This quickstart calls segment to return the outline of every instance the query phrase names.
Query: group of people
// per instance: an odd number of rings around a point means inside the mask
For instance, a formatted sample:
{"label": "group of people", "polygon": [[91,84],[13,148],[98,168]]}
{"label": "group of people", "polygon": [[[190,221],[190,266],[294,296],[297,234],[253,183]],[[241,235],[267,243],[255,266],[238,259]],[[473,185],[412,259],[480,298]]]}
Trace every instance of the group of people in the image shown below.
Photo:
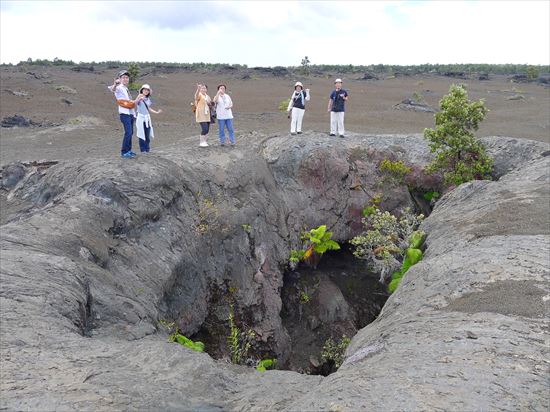
{"label": "group of people", "polygon": [[[348,92],[342,88],[342,79],[335,79],[335,88],[329,96],[328,107],[327,111],[330,113],[330,136],[334,136],[345,137],[344,121],[345,103],[348,99]],[[302,134],[302,124],[305,111],[305,102],[310,100],[310,89],[303,89],[303,84],[299,81],[294,84],[294,91],[289,101],[287,111],[291,120],[290,131],[291,135]]]}
{"label": "group of people", "polygon": [[141,153],[150,153],[150,141],[154,136],[154,132],[150,113],[159,114],[162,110],[156,110],[152,108],[152,101],[150,97],[152,92],[151,87],[147,84],[141,85],[137,98],[132,101],[128,87],[129,81],[129,72],[122,70],[118,75],[113,84],[108,88],[113,92],[118,104],[118,109],[120,120],[123,125],[124,132],[121,150],[121,156],[124,158],[133,158],[137,156],[132,150],[132,140],[134,129],[134,118],[136,121],[136,126],[140,149]]}
{"label": "group of people", "polygon": [[199,147],[208,147],[207,136],[209,132],[210,124],[215,122],[216,118],[219,125],[219,135],[220,145],[224,146],[226,138],[225,133],[225,128],[228,131],[230,144],[234,147],[235,141],[233,125],[233,116],[232,111],[233,103],[231,98],[226,92],[226,85],[222,84],[218,85],[216,94],[213,99],[207,94],[207,86],[202,84],[197,84],[194,106],[196,122],[200,124],[201,130]]}
{"label": "group of people", "polygon": [[[137,156],[132,150],[132,138],[134,130],[134,118],[141,153],[150,153],[151,138],[155,137],[151,119],[151,113],[158,114],[163,111],[153,109],[151,97],[152,89],[147,83],[141,86],[137,98],[132,100],[128,87],[130,77],[128,71],[124,70],[119,72],[113,83],[108,89],[113,92],[118,105],[119,116],[124,129],[121,153],[122,158],[132,158]],[[197,84],[193,106],[196,121],[201,127],[199,147],[209,147],[207,139],[211,124],[217,121],[219,126],[219,140],[221,146],[225,146],[226,142],[225,130],[227,129],[230,145],[235,146],[232,109],[233,105],[231,97],[226,92],[226,84],[218,84],[216,95],[212,99],[208,94],[208,87],[203,84]],[[338,78],[335,82],[335,88],[330,95],[327,110],[330,114],[330,136],[345,137],[344,121],[345,103],[348,99],[348,92],[342,88],[342,80]],[[290,129],[291,135],[301,134],[306,102],[310,101],[310,89],[304,89],[302,82],[296,82],[287,108],[288,116],[291,120]]]}

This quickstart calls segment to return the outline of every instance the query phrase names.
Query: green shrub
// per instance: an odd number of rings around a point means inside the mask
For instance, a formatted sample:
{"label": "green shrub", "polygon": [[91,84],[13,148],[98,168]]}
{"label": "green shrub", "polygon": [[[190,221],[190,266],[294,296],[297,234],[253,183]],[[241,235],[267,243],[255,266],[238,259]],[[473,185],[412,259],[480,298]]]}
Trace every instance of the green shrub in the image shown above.
{"label": "green shrub", "polygon": [[539,68],[536,66],[531,66],[526,69],[526,73],[528,80],[534,80],[538,78],[540,73]]}
{"label": "green shrub", "polygon": [[332,232],[328,231],[326,225],[322,225],[318,227],[302,234],[302,239],[305,243],[306,250],[291,250],[290,261],[290,266],[294,268],[298,262],[303,261],[314,267],[316,267],[322,255],[329,250],[339,250],[340,246],[337,242],[331,239],[332,235]]}
{"label": "green shrub", "polygon": [[140,69],[139,65],[136,63],[131,63],[128,65],[129,83],[131,84],[135,83],[137,80],[138,74],[139,76]]}
{"label": "green shrub", "polygon": [[321,355],[322,359],[326,362],[333,362],[335,367],[335,368],[339,368],[343,362],[344,358],[345,352],[351,341],[352,340],[345,335],[344,334],[339,342],[335,342],[332,338],[328,338],[325,342],[322,349]]}
{"label": "green shrub", "polygon": [[409,247],[411,248],[420,249],[426,237],[425,232],[418,230],[413,232],[412,232],[410,236],[409,237]]}
{"label": "green shrub", "polygon": [[439,198],[440,194],[439,192],[435,191],[429,191],[423,194],[423,198],[428,201],[431,201],[436,199]]}
{"label": "green shrub", "polygon": [[386,275],[396,270],[401,265],[400,260],[404,258],[405,251],[409,244],[409,238],[424,218],[423,214],[416,216],[408,209],[405,210],[400,219],[386,211],[382,212],[378,207],[375,207],[375,211],[361,220],[367,231],[353,238],[350,242],[355,248],[353,252],[354,256],[368,261],[374,271],[380,274],[381,280],[386,279]]}
{"label": "green shrub", "polygon": [[411,172],[411,168],[405,165],[404,161],[392,161],[387,159],[383,159],[379,166],[380,171],[384,173],[393,181],[397,183],[403,183],[403,180],[406,175]]}
{"label": "green shrub", "polygon": [[290,100],[290,98],[287,99],[280,102],[278,107],[279,111],[285,112],[287,111]]}
{"label": "green shrub", "polygon": [[392,293],[396,290],[401,281],[401,280],[410,267],[421,261],[423,257],[423,253],[420,249],[425,239],[425,233],[422,231],[414,231],[409,237],[409,248],[407,248],[403,262],[400,270],[393,273],[388,288],[389,292]]}
{"label": "green shrub", "polygon": [[177,331],[170,335],[169,340],[171,342],[176,342],[183,346],[187,347],[195,351],[200,352],[204,352],[204,345],[201,341],[194,342],[190,339],[179,333],[179,331]]}
{"label": "green shrub", "polygon": [[260,360],[256,366],[256,370],[261,371],[263,371],[262,372],[267,370],[274,369],[276,365],[276,359],[263,359],[265,360]]}
{"label": "green shrub", "polygon": [[370,216],[376,212],[377,208],[376,206],[366,206],[362,211],[363,216],[366,217]]}
{"label": "green shrub", "polygon": [[435,129],[424,129],[424,136],[429,142],[430,150],[435,154],[435,158],[427,169],[431,172],[443,172],[445,184],[450,185],[458,185],[476,179],[490,179],[493,166],[493,161],[486,153],[485,149],[472,133],[473,130],[477,130],[480,122],[484,119],[488,111],[483,100],[475,102],[470,102],[465,89],[463,85],[454,85],[450,86],[449,95],[444,96],[440,102],[441,111],[435,114]]}
{"label": "green shrub", "polygon": [[310,68],[309,70],[310,65],[310,61],[307,55],[301,61],[301,71],[303,75],[308,76],[309,76],[310,72]]}
{"label": "green shrub", "polygon": [[291,250],[289,261],[292,263],[297,263],[302,260],[303,260],[305,254],[305,250]]}
{"label": "green shrub", "polygon": [[305,304],[310,302],[311,298],[307,292],[305,291],[301,291],[300,294],[300,299],[299,297],[300,304]]}
{"label": "green shrub", "polygon": [[252,340],[255,338],[255,334],[250,328],[247,332],[241,331],[235,322],[233,305],[230,305],[229,318],[230,334],[227,339],[229,345],[230,359],[233,364],[242,364],[247,360],[248,354],[252,344]]}

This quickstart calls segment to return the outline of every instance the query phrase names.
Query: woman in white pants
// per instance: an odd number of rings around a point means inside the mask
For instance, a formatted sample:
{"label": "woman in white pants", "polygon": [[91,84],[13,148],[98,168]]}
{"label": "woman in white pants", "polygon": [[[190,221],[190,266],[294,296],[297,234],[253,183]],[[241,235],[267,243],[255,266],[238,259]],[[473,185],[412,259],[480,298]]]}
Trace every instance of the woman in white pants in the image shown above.
{"label": "woman in white pants", "polygon": [[287,110],[290,114],[291,120],[291,135],[300,134],[302,133],[302,124],[303,118],[305,111],[305,101],[310,101],[310,94],[308,89],[303,90],[303,84],[300,82],[296,82],[294,87],[294,91],[290,99],[289,104]]}

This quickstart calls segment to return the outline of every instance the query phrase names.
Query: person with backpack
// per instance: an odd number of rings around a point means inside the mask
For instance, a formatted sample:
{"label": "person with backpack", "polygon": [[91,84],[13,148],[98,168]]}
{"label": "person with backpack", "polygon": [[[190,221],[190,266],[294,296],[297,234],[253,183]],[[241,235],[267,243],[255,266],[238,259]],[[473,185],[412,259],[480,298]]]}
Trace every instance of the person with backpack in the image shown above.
{"label": "person with backpack", "polygon": [[135,101],[137,113],[136,125],[140,148],[141,153],[150,153],[150,140],[154,137],[154,133],[150,113],[158,114],[162,112],[161,108],[158,111],[151,108],[152,102],[150,98],[152,91],[151,87],[147,84],[143,84],[140,89],[139,94]]}
{"label": "person with backpack", "polygon": [[335,80],[335,88],[330,95],[328,105],[328,112],[330,112],[330,136],[334,136],[338,133],[339,137],[344,138],[345,136],[344,121],[345,107],[345,103],[348,99],[348,92],[342,88],[342,80],[339,78]]}
{"label": "person with backpack", "polygon": [[117,100],[119,117],[124,129],[123,139],[121,149],[121,158],[133,158],[137,156],[132,150],[133,123],[135,116],[135,103],[132,99],[128,88],[129,80],[129,74],[127,70],[121,70],[114,80],[114,84],[108,87],[110,91],[114,93],[115,99]]}
{"label": "person with backpack", "polygon": [[195,112],[196,122],[200,124],[201,128],[200,140],[199,147],[208,147],[207,136],[209,132],[210,124],[212,120],[211,109],[213,105],[212,99],[208,96],[207,91],[207,85],[197,84],[197,88],[195,94]]}
{"label": "person with backpack", "polygon": [[303,84],[300,82],[296,82],[294,87],[294,91],[290,99],[287,110],[291,119],[291,127],[290,129],[291,135],[300,134],[302,133],[302,123],[305,111],[305,101],[310,101],[310,94],[308,89],[303,90]]}
{"label": "person with backpack", "polygon": [[232,111],[233,103],[231,97],[226,92],[226,85],[221,83],[218,87],[218,91],[213,100],[216,105],[216,112],[219,128],[219,135],[220,143],[223,147],[225,144],[225,127],[228,130],[230,145],[235,146],[235,141],[233,125],[233,116]]}

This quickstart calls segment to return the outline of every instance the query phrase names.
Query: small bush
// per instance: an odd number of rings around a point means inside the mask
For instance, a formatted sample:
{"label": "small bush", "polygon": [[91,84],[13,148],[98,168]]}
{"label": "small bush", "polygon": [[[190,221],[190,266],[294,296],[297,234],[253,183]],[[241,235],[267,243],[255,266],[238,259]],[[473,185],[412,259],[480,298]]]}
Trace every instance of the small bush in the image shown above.
{"label": "small bush", "polygon": [[477,130],[480,122],[484,119],[488,111],[483,100],[470,103],[464,85],[451,85],[448,95],[444,96],[440,102],[441,111],[435,114],[435,129],[424,129],[424,136],[429,142],[430,150],[435,154],[435,158],[427,169],[431,172],[443,171],[444,180],[446,185],[458,185],[473,180],[490,179],[493,166],[493,161],[486,153],[485,149],[472,133],[473,130]]}
{"label": "small bush", "polygon": [[252,330],[245,331],[241,331],[235,322],[233,305],[230,305],[229,320],[230,334],[227,338],[231,358],[230,359],[233,364],[244,364],[247,359],[252,343],[252,342],[256,335]]}
{"label": "small bush", "polygon": [[440,196],[439,192],[435,191],[429,191],[425,193],[424,192],[423,197],[424,199],[431,202],[432,200],[436,200]]}
{"label": "small bush", "polygon": [[404,178],[407,174],[411,172],[411,168],[405,165],[404,161],[392,161],[387,159],[383,159],[379,166],[380,171],[384,173],[390,177],[390,179],[397,183],[403,183]]}
{"label": "small bush", "polygon": [[280,102],[278,107],[279,111],[285,112],[287,111],[290,100],[290,98],[285,100],[284,100]]}
{"label": "small bush", "polygon": [[351,341],[352,340],[345,335],[343,335],[341,340],[337,344],[332,338],[328,338],[325,342],[322,349],[321,355],[322,359],[326,362],[333,362],[336,369],[340,367],[344,360],[345,352]]}
{"label": "small bush", "polygon": [[307,292],[303,291],[301,292],[300,293],[300,299],[299,297],[300,304],[305,304],[310,302],[311,298]]}
{"label": "small bush", "polygon": [[256,366],[256,370],[257,370],[262,372],[267,370],[274,369],[276,365],[276,359],[263,359],[265,360],[260,360]]}
{"label": "small bush", "polygon": [[132,84],[136,82],[140,71],[140,68],[138,64],[136,63],[130,63],[128,67],[129,81],[130,84]]}
{"label": "small bush", "polygon": [[387,211],[382,212],[380,209],[376,208],[374,212],[362,219],[363,224],[367,230],[360,235],[353,238],[350,242],[355,248],[353,255],[359,258],[367,260],[372,266],[373,270],[380,274],[381,281],[385,280],[388,274],[397,271],[405,257],[406,250],[410,247],[411,242],[418,243],[418,236],[414,232],[424,218],[423,214],[416,216],[408,209],[405,210],[400,218],[398,218]]}
{"label": "small bush", "polygon": [[177,331],[170,335],[169,340],[171,342],[176,342],[183,346],[187,347],[195,351],[200,352],[204,352],[204,345],[201,341],[194,342],[190,339],[179,333],[179,331]]}
{"label": "small bush", "polygon": [[325,230],[327,229],[326,225],[322,225],[316,228],[302,234],[302,239],[305,243],[306,250],[291,250],[291,254],[289,260],[290,266],[294,269],[301,260],[313,267],[316,267],[323,254],[329,250],[340,250],[340,245],[335,241],[331,240],[332,232]]}
{"label": "small bush", "polygon": [[538,67],[536,66],[531,66],[526,69],[526,73],[528,80],[534,80],[538,78],[540,73],[540,71]]}

